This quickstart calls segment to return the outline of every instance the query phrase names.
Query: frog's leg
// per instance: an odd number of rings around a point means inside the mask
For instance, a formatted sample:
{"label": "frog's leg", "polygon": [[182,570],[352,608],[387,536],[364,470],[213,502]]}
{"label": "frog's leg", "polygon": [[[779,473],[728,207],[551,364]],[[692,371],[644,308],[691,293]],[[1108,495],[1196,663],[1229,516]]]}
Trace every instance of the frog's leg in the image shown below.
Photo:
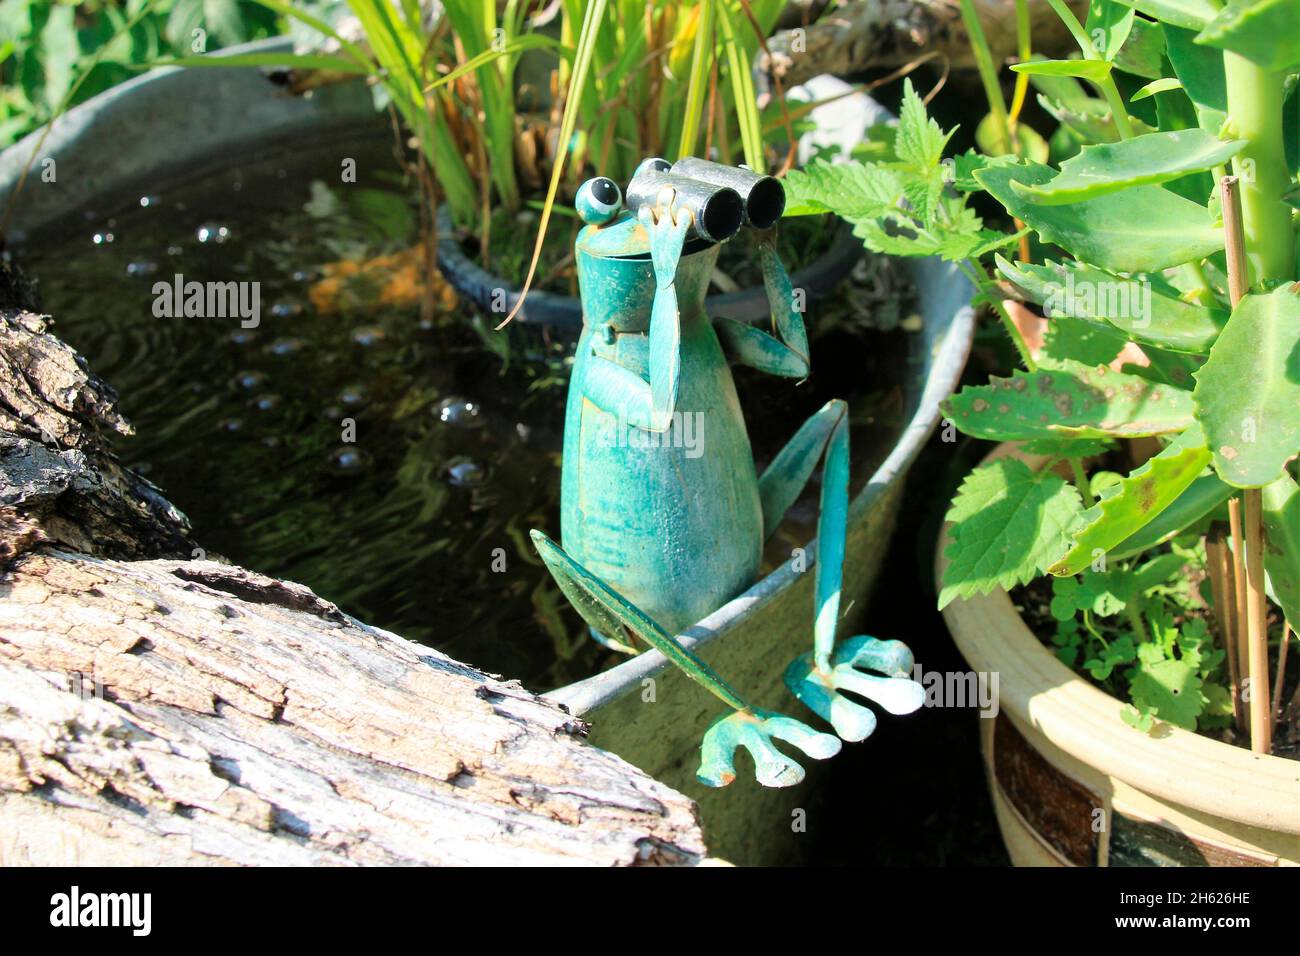
{"label": "frog's leg", "polygon": [[670,427],[679,387],[681,358],[680,314],[675,286],[675,275],[693,216],[689,208],[673,209],[674,189],[666,186],[658,195],[656,210],[643,205],[637,215],[650,236],[650,251],[656,283],[649,328],[649,383],[635,372],[613,361],[597,356],[590,361],[585,382],[585,396],[598,407],[611,414],[621,414],[631,426],[662,433]]}
{"label": "frog's leg", "polygon": [[771,311],[771,322],[775,335],[753,325],[725,318],[715,320],[714,325],[719,338],[730,355],[738,361],[767,373],[795,379],[806,378],[810,370],[810,350],[805,325],[797,303],[792,283],[775,249],[775,229],[758,234],[758,243],[765,288]]}
{"label": "frog's leg", "polygon": [[876,719],[872,711],[839,693],[844,690],[872,700],[893,714],[914,712],[925,701],[922,686],[907,677],[913,666],[912,654],[903,643],[859,635],[835,646],[835,636],[840,610],[843,564],[847,537],[849,466],[848,407],[839,399],[829,402],[803,424],[759,479],[766,537],[771,535],[808,481],[819,458],[824,461],[817,532],[817,555],[814,571],[814,647],[812,653],[801,655],[786,669],[785,682],[794,695],[830,723],[845,741],[862,741],[874,730]]}
{"label": "frog's leg", "polygon": [[795,785],[805,777],[802,767],[775,747],[773,739],[788,741],[812,759],[826,759],[839,751],[841,742],[832,735],[820,733],[793,718],[752,707],[707,664],[684,647],[642,611],[577,562],[541,531],[531,531],[533,543],[564,594],[592,627],[607,634],[625,634],[655,647],[690,677],[736,711],[715,721],[704,735],[698,779],[711,786],[725,786],[735,778],[734,752],[743,746],[753,757],[757,780],[766,786],[781,787]]}

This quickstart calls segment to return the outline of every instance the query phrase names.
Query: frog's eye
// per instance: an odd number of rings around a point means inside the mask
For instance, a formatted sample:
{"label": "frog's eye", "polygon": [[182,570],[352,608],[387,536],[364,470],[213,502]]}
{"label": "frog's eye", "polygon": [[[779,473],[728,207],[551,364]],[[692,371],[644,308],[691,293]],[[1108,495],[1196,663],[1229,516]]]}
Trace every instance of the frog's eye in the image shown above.
{"label": "frog's eye", "polygon": [[576,196],[575,205],[580,218],[587,224],[599,225],[609,222],[622,210],[622,196],[618,187],[610,178],[598,177],[587,181],[580,187]]}
{"label": "frog's eye", "polygon": [[672,170],[672,164],[661,158],[655,157],[651,157],[642,161],[637,168],[634,174],[633,179],[648,173],[666,173]]}

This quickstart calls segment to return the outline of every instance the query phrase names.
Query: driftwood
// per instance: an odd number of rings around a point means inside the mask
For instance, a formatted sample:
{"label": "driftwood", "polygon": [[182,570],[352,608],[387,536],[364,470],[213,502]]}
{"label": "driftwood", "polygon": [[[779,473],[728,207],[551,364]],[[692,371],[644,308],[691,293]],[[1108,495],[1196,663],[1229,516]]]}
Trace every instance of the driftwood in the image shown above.
{"label": "driftwood", "polygon": [[[861,0],[824,12],[819,20],[804,28],[790,21],[801,13],[799,3],[782,15],[781,29],[766,41],[770,55],[761,53],[755,64],[760,74],[779,78],[786,89],[824,73],[847,75],[869,70],[898,68],[928,53],[937,53],[953,68],[974,67],[967,32],[962,23],[958,0]],[[974,0],[995,62],[1003,62],[1017,52],[1014,0]],[[1044,0],[1032,0],[1029,4],[1034,51],[1051,57],[1064,55],[1076,48],[1067,30]],[[1086,11],[1086,3],[1070,0],[1070,5],[1079,15]],[[805,3],[809,14],[817,13],[818,3]]]}
{"label": "driftwood", "polygon": [[526,690],[350,617],[306,588],[212,561],[187,561],[193,543],[184,518],[155,488],[119,465],[108,450],[105,432],[128,427],[114,409],[112,393],[32,310],[29,296],[0,263],[0,864],[336,864],[484,863],[693,864],[706,857],[694,803],[615,756],[585,743],[583,723]]}

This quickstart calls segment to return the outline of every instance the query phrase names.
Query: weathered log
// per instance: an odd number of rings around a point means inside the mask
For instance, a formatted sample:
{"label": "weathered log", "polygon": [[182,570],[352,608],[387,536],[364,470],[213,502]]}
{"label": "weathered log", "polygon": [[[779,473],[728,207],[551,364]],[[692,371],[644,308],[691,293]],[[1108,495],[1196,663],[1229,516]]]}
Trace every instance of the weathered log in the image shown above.
{"label": "weathered log", "polygon": [[305,588],[212,562],[116,561],[43,550],[20,557],[0,586],[0,864],[413,864],[695,863],[706,854],[692,802],[615,757],[583,742],[583,724],[513,682],[501,682],[438,653],[352,619]]}
{"label": "weathered log", "polygon": [[[937,52],[953,67],[974,67],[968,35],[963,25],[958,0],[862,0],[826,12],[812,25],[780,30],[767,40],[769,55],[761,53],[756,62],[759,72],[778,77],[787,89],[822,73],[845,75],[876,69],[896,69],[927,53]],[[974,0],[995,62],[1001,63],[1016,53],[1015,0]],[[1075,48],[1067,29],[1043,0],[1031,0],[1029,5],[1034,51],[1049,56],[1062,56]],[[1086,3],[1070,0],[1070,5],[1078,14],[1086,10]]]}
{"label": "weathered log", "polygon": [[694,864],[707,855],[693,802],[616,757],[584,742],[585,724],[524,689],[354,619],[304,587],[212,561],[186,561],[192,544],[186,519],[154,487],[118,464],[108,446],[108,431],[129,428],[115,410],[113,393],[57,338],[22,288],[0,267],[0,864]]}

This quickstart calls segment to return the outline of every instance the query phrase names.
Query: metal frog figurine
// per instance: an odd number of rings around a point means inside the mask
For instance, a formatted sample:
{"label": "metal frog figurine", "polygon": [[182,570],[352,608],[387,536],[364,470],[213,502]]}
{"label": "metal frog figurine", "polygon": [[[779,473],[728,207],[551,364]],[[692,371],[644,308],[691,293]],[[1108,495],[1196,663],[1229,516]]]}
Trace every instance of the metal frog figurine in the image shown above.
{"label": "metal frog figurine", "polygon": [[[535,529],[531,538],[560,587],[603,644],[634,654],[636,638],[655,648],[735,711],[712,723],[703,740],[700,781],[722,787],[735,779],[734,752],[744,746],[753,757],[760,784],[785,787],[803,780],[804,769],[772,743],[785,740],[813,759],[829,758],[847,741],[864,740],[875,728],[875,714],[841,692],[867,697],[893,714],[911,713],[924,701],[923,689],[909,678],[914,657],[904,644],[859,634],[836,644],[848,505],[849,439],[846,402],[834,399],[805,422],[760,477],[756,470],[728,359],[797,381],[810,374],[808,339],[790,280],[774,249],[774,228],[786,205],[782,184],[770,177],[697,159],[643,161],[629,185],[626,210],[617,184],[606,178],[589,179],[577,193],[576,207],[586,225],[577,237],[576,256],[584,318],[568,394],[562,469],[562,547]],[[783,679],[796,697],[832,725],[839,737],[818,731],[796,719],[751,706],[724,679],[672,637],[753,585],[759,575],[762,547],[806,485],[819,459],[823,461],[811,650],[791,662]],[[736,234],[743,223],[756,232],[774,333],[730,319],[711,321],[704,311],[705,293],[722,243]]]}

